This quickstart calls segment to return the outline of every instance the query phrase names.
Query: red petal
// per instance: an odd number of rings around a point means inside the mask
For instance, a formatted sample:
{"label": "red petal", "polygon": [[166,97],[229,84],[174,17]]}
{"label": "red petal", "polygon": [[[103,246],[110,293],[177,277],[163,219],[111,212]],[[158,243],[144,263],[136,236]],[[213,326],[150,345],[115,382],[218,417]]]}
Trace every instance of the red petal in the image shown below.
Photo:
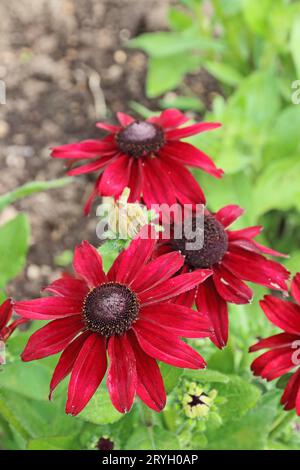
{"label": "red petal", "polygon": [[84,325],[80,315],[74,315],[76,316],[55,320],[54,320],[32,334],[21,356],[23,361],[30,361],[46,357],[57,353],[63,350],[78,333],[83,329]]}
{"label": "red petal", "polygon": [[195,299],[197,290],[197,288],[193,289],[191,289],[191,290],[182,294],[181,294],[174,299],[172,299],[172,302],[176,304],[183,305],[187,307],[192,308],[193,307],[195,303]]}
{"label": "red petal", "polygon": [[81,412],[97,390],[105,374],[107,366],[105,338],[97,334],[91,334],[86,340],[79,353],[74,364],[68,388],[68,397],[66,407],[66,413],[74,416]]}
{"label": "red petal", "polygon": [[51,381],[50,385],[50,389],[49,400],[51,400],[52,396],[54,390],[59,384],[72,370],[73,366],[82,347],[85,341],[91,333],[90,331],[86,331],[73,340],[64,350],[61,355],[54,371]]}
{"label": "red petal", "polygon": [[284,409],[288,411],[293,409],[293,408],[297,407],[297,413],[300,417],[300,369],[297,370],[290,379],[286,387],[281,399],[281,404],[284,405]]}
{"label": "red petal", "polygon": [[152,323],[158,328],[162,327],[169,331],[176,336],[180,336],[188,338],[202,338],[210,336],[213,332],[210,320],[206,317],[191,309],[181,305],[170,303],[164,303],[146,307],[141,309],[139,318]]}
{"label": "red petal", "polygon": [[92,192],[86,202],[84,206],[84,215],[89,215],[93,203],[99,192],[98,189],[102,176],[102,174],[100,174],[94,186],[94,188]]}
{"label": "red petal", "polygon": [[138,275],[132,283],[131,286],[135,292],[140,293],[156,286],[160,284],[168,279],[176,273],[182,266],[184,262],[183,256],[178,252],[173,252],[162,255],[155,260],[144,266],[143,266]]}
{"label": "red petal", "polygon": [[196,304],[198,311],[208,316],[212,324],[214,332],[214,336],[211,337],[212,341],[221,349],[226,346],[228,339],[228,311],[227,304],[218,293],[212,280],[208,279],[205,283],[199,285],[196,300]]}
{"label": "red petal", "polygon": [[165,158],[161,160],[161,164],[164,169],[164,172],[168,174],[172,182],[175,189],[176,196],[181,204],[196,204],[205,203],[205,196],[197,181],[187,169],[182,165],[170,159]]}
{"label": "red petal", "polygon": [[189,121],[189,118],[182,113],[178,110],[173,108],[170,109],[164,110],[159,116],[155,116],[148,119],[146,120],[149,122],[153,122],[159,125],[165,129],[163,130],[167,130],[175,128]]}
{"label": "red petal", "polygon": [[156,325],[144,320],[139,320],[134,326],[134,330],[138,339],[139,344],[144,351],[153,358],[178,367],[197,369],[205,368],[206,364],[204,360],[200,355],[184,342],[171,334],[169,331],[162,328],[158,329]]}
{"label": "red petal", "polygon": [[1,331],[8,323],[11,318],[12,314],[12,300],[9,298],[5,300],[0,307],[0,339],[1,337]]}
{"label": "red petal", "polygon": [[106,156],[85,165],[83,165],[68,171],[68,175],[73,176],[90,173],[97,171],[102,168],[112,160],[112,156]]}
{"label": "red petal", "polygon": [[102,175],[99,190],[101,195],[108,196],[117,196],[121,194],[124,189],[128,184],[130,175],[130,171],[132,163],[132,159],[125,155],[121,155],[115,160],[107,166]]}
{"label": "red petal", "polygon": [[[119,256],[116,261],[115,272],[115,278],[114,280],[118,282],[131,284],[138,275],[139,277],[139,272],[148,261],[152,255],[156,240],[155,238],[144,238],[146,233],[148,232],[148,225],[142,229],[142,230],[130,244],[128,248],[123,252]],[[111,278],[111,271],[110,276]]]}
{"label": "red petal", "polygon": [[223,170],[217,168],[216,166],[209,156],[202,151],[190,144],[185,142],[168,142],[163,148],[161,153],[173,159],[182,164],[198,168],[200,168],[204,171],[218,178],[222,177],[223,173]]}
{"label": "red petal", "polygon": [[63,317],[72,316],[77,314],[81,314],[82,308],[82,302],[75,298],[51,297],[45,298],[40,298],[27,301],[22,301],[14,303],[14,311],[19,315],[25,318],[31,319],[48,320],[55,319]]}
{"label": "red petal", "polygon": [[285,333],[280,333],[267,338],[261,340],[249,348],[249,352],[254,352],[263,349],[274,348],[282,348],[287,346],[292,345],[292,343],[298,339],[298,336],[296,335]]}
{"label": "red petal", "polygon": [[300,307],[289,301],[279,299],[270,295],[266,295],[263,300],[260,301],[260,305],[268,319],[275,325],[288,333],[299,335],[300,333]]}
{"label": "red petal", "polygon": [[143,185],[143,175],[142,164],[140,159],[136,160],[135,159],[132,163],[128,185],[130,189],[130,194],[128,200],[129,204],[131,202],[136,202],[141,200],[142,189]]}
{"label": "red petal", "polygon": [[99,284],[107,282],[106,276],[103,270],[102,259],[96,248],[91,245],[88,241],[84,241],[79,245],[75,249],[73,264],[74,269],[79,276],[84,279],[91,288],[98,286]]}
{"label": "red petal", "polygon": [[292,360],[292,358],[294,351],[291,347],[288,347],[269,351],[263,354],[253,361],[251,368],[256,376],[258,375],[265,379],[269,381],[279,377],[283,375],[293,368],[295,365]]}
{"label": "red petal", "polygon": [[220,127],[221,125],[220,123],[206,122],[202,122],[193,125],[178,129],[172,130],[167,132],[166,135],[167,140],[177,140],[188,137],[207,131],[215,129]]}
{"label": "red petal", "polygon": [[172,182],[168,174],[164,169],[161,162],[158,158],[149,158],[144,162],[143,169],[144,176],[143,185],[143,198],[148,208],[156,204],[167,204],[169,207],[176,203],[175,193]]}
{"label": "red petal", "polygon": [[229,238],[230,242],[230,246],[237,247],[239,247],[248,251],[249,251],[260,254],[266,254],[272,256],[288,258],[289,256],[272,249],[258,243],[254,240],[244,238],[236,239],[232,240],[232,237]]}
{"label": "red petal", "polygon": [[138,380],[137,385],[137,394],[142,401],[152,409],[159,412],[163,409],[166,403],[166,395],[163,380],[157,362],[143,351],[139,345],[133,333],[130,331],[129,337],[131,346],[134,352],[136,362],[137,376]]}
{"label": "red petal", "polygon": [[267,259],[261,255],[230,244],[229,249],[222,260],[222,264],[238,278],[265,286],[271,289],[282,290],[287,291],[287,287],[286,282],[289,277],[289,272],[279,263]]}
{"label": "red petal", "polygon": [[228,205],[219,210],[215,215],[215,216],[219,222],[221,222],[224,227],[228,227],[244,213],[244,209],[236,205]]}
{"label": "red petal", "polygon": [[291,294],[297,303],[300,304],[300,273],[297,273],[294,277],[291,284]]}
{"label": "red petal", "polygon": [[79,301],[84,299],[87,294],[89,290],[87,285],[84,281],[70,277],[63,277],[56,280],[48,286],[42,290],[46,292],[52,293],[58,296],[75,298]]}
{"label": "red petal", "polygon": [[134,122],[134,118],[127,114],[120,112],[117,113],[117,118],[120,123],[123,127],[125,127],[129,125],[133,122]]}
{"label": "red petal", "polygon": [[213,278],[216,288],[221,297],[226,301],[238,304],[246,304],[251,302],[253,296],[253,292],[248,286],[235,276],[230,273],[225,267],[221,264],[214,267],[214,271]]}
{"label": "red petal", "polygon": [[109,339],[108,348],[108,352],[110,360],[110,364],[107,377],[107,385],[111,400],[117,410],[122,413],[128,412],[131,409],[135,395],[137,386],[137,376],[135,356],[130,343],[126,335],[121,336],[113,336]]}
{"label": "red petal", "polygon": [[101,141],[95,140],[86,140],[78,143],[59,146],[52,149],[51,157],[55,158],[82,159],[86,159],[95,158],[105,154],[106,152],[110,152],[116,150],[116,146],[114,142],[111,138],[106,138]]}
{"label": "red petal", "polygon": [[227,230],[228,239],[231,241],[247,239],[251,239],[259,235],[261,232],[263,228],[262,226],[251,226],[253,227],[248,227],[244,229],[237,230],[231,231],[233,230]]}
{"label": "red petal", "polygon": [[116,133],[120,131],[121,129],[121,127],[119,126],[117,126],[106,123],[101,122],[97,122],[96,125],[97,128],[105,130],[111,133]]}
{"label": "red petal", "polygon": [[204,270],[199,270],[189,273],[182,274],[172,278],[164,282],[158,286],[148,290],[148,291],[139,294],[140,303],[144,306],[149,305],[155,303],[159,303],[167,300],[191,289],[195,287],[209,277],[212,273],[212,271],[207,269],[202,269]]}

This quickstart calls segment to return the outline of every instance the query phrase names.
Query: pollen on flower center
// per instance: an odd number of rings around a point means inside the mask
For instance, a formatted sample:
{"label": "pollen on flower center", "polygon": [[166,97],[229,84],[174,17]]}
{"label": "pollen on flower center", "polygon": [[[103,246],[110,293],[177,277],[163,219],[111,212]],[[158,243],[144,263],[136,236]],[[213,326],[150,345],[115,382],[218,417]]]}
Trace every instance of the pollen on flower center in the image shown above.
{"label": "pollen on flower center", "polygon": [[87,328],[102,335],[107,337],[124,334],[131,326],[138,316],[139,306],[136,295],[125,285],[111,282],[99,286],[90,291],[84,301],[83,316]]}
{"label": "pollen on flower center", "polygon": [[174,239],[172,242],[173,247],[181,252],[185,257],[185,263],[192,268],[209,268],[223,259],[228,247],[228,239],[227,234],[222,224],[212,215],[205,215],[204,218],[203,228],[201,228],[203,236],[203,246],[199,249],[187,249],[188,244],[195,241],[195,237],[196,219],[193,219],[191,226],[191,233],[184,234],[181,239]]}
{"label": "pollen on flower center", "polygon": [[126,154],[133,157],[138,158],[158,151],[164,143],[164,134],[162,128],[155,124],[145,121],[135,121],[122,130],[116,135],[116,139],[119,149]]}

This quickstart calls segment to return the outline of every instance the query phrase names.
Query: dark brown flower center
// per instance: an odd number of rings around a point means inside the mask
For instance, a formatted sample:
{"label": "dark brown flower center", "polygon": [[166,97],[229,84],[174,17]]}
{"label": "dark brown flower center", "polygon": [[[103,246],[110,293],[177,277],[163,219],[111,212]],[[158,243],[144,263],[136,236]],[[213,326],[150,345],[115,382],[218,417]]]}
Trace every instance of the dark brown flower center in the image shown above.
{"label": "dark brown flower center", "polygon": [[119,132],[116,136],[118,146],[121,151],[130,156],[137,158],[156,152],[161,148],[164,143],[164,134],[162,128],[155,124],[145,121],[135,121]]}
{"label": "dark brown flower center", "polygon": [[[185,257],[185,263],[192,268],[209,268],[223,259],[228,247],[228,239],[227,234],[222,224],[212,215],[205,215],[204,218],[203,227],[196,218],[192,220],[190,233],[184,233],[181,239],[173,239],[172,244],[175,249],[180,251]],[[196,240],[196,236],[198,241],[202,235],[202,247],[198,249],[193,249],[192,245]]]}
{"label": "dark brown flower center", "polygon": [[110,438],[101,437],[98,442],[96,447],[100,450],[104,451],[113,450],[114,448],[114,442],[109,439]]}
{"label": "dark brown flower center", "polygon": [[124,334],[131,326],[138,316],[139,306],[136,295],[125,285],[117,283],[105,283],[91,290],[85,299],[83,313],[85,323],[88,329],[107,337]]}
{"label": "dark brown flower center", "polygon": [[201,399],[209,396],[203,392],[200,396],[196,395],[190,395],[191,401],[188,403],[190,407],[194,407],[200,405],[208,405]]}

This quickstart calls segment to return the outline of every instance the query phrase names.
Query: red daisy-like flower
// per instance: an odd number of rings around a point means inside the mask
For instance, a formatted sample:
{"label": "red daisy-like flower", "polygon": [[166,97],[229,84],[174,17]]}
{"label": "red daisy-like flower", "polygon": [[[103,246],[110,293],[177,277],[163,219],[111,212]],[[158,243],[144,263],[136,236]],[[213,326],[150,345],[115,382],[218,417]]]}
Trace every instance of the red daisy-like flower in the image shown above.
{"label": "red daisy-like flower", "polygon": [[76,248],[73,263],[77,277],[63,277],[44,289],[55,296],[25,301],[15,302],[15,311],[25,318],[45,320],[53,320],[32,335],[22,355],[24,361],[39,359],[62,351],[50,385],[50,397],[58,384],[70,373],[66,411],[76,416],[86,405],[100,384],[107,370],[107,354],[109,361],[107,376],[107,387],[113,404],[118,411],[123,412],[130,410],[136,393],[151,409],[159,411],[164,407],[166,398],[163,382],[156,359],[178,367],[197,369],[205,368],[205,360],[179,337],[208,337],[212,332],[210,321],[186,307],[170,303],[170,299],[202,282],[212,273],[207,270],[174,276],[184,263],[184,258],[178,253],[171,253],[151,261],[155,240],[138,236],[117,258],[106,275],[103,270],[101,257],[95,248],[86,241]]}
{"label": "red daisy-like flower", "polygon": [[177,302],[191,307],[196,300],[197,309],[210,317],[214,330],[214,336],[210,339],[220,348],[224,347],[228,340],[228,307],[227,302],[238,304],[245,304],[251,302],[253,294],[252,290],[242,281],[249,281],[276,290],[287,290],[286,282],[289,277],[289,273],[281,264],[267,259],[264,255],[285,256],[278,252],[270,249],[257,243],[254,239],[262,230],[262,226],[254,226],[239,230],[229,230],[228,227],[245,212],[238,205],[228,205],[214,214],[205,211],[203,229],[203,245],[201,249],[187,249],[187,244],[195,239],[196,218],[190,223],[192,231],[190,235],[184,233],[180,239],[171,236],[169,240],[161,241],[158,250],[158,254],[177,250],[185,255],[185,272],[210,268],[214,274],[193,290],[178,297]]}
{"label": "red daisy-like flower", "polygon": [[268,381],[273,380],[285,374],[293,369],[296,369],[287,384],[281,399],[281,402],[285,410],[290,410],[296,408],[297,413],[300,417],[300,311],[300,273],[297,273],[293,279],[291,286],[291,294],[296,303],[278,298],[271,295],[266,295],[260,303],[262,309],[269,320],[276,326],[283,330],[283,332],[259,341],[250,348],[250,353],[264,349],[270,349],[253,361],[251,368],[256,376],[260,376]]}
{"label": "red daisy-like flower", "polygon": [[106,131],[110,134],[101,140],[86,140],[78,143],[65,145],[53,148],[51,156],[55,158],[67,159],[72,162],[86,160],[89,162],[69,171],[68,175],[77,175],[95,172],[100,172],[93,191],[85,207],[85,213],[89,213],[93,201],[96,196],[113,196],[117,198],[127,186],[131,189],[129,202],[143,201],[147,206],[164,203],[171,205],[177,202],[184,204],[194,204],[200,201],[205,202],[205,197],[196,180],[186,168],[186,166],[196,167],[218,178],[222,176],[223,171],[217,168],[210,158],[204,153],[190,144],[179,140],[199,133],[218,128],[221,124],[210,122],[203,122],[183,127],[178,127],[188,121],[187,117],[176,109],[170,109],[162,112],[158,117],[152,117],[144,121],[136,120],[131,116],[121,113],[117,114],[120,125],[112,125],[98,122],[95,126]]}
{"label": "red daisy-like flower", "polygon": [[19,325],[28,321],[27,319],[20,318],[15,320],[11,322],[13,311],[13,304],[12,299],[8,298],[0,306],[0,341],[6,342],[11,335],[14,331]]}

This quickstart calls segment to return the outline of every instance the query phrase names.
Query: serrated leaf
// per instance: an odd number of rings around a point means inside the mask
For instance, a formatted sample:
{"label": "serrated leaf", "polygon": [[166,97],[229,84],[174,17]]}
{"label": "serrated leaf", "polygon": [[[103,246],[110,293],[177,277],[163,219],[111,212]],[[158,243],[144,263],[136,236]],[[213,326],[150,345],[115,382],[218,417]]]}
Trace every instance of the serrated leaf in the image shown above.
{"label": "serrated leaf", "polygon": [[215,387],[218,391],[219,396],[226,399],[226,402],[222,405],[220,405],[220,414],[224,422],[238,419],[255,406],[261,396],[261,392],[257,387],[253,385],[247,380],[242,379],[241,377],[232,375],[228,377],[229,379],[228,383],[220,383],[215,385]]}

